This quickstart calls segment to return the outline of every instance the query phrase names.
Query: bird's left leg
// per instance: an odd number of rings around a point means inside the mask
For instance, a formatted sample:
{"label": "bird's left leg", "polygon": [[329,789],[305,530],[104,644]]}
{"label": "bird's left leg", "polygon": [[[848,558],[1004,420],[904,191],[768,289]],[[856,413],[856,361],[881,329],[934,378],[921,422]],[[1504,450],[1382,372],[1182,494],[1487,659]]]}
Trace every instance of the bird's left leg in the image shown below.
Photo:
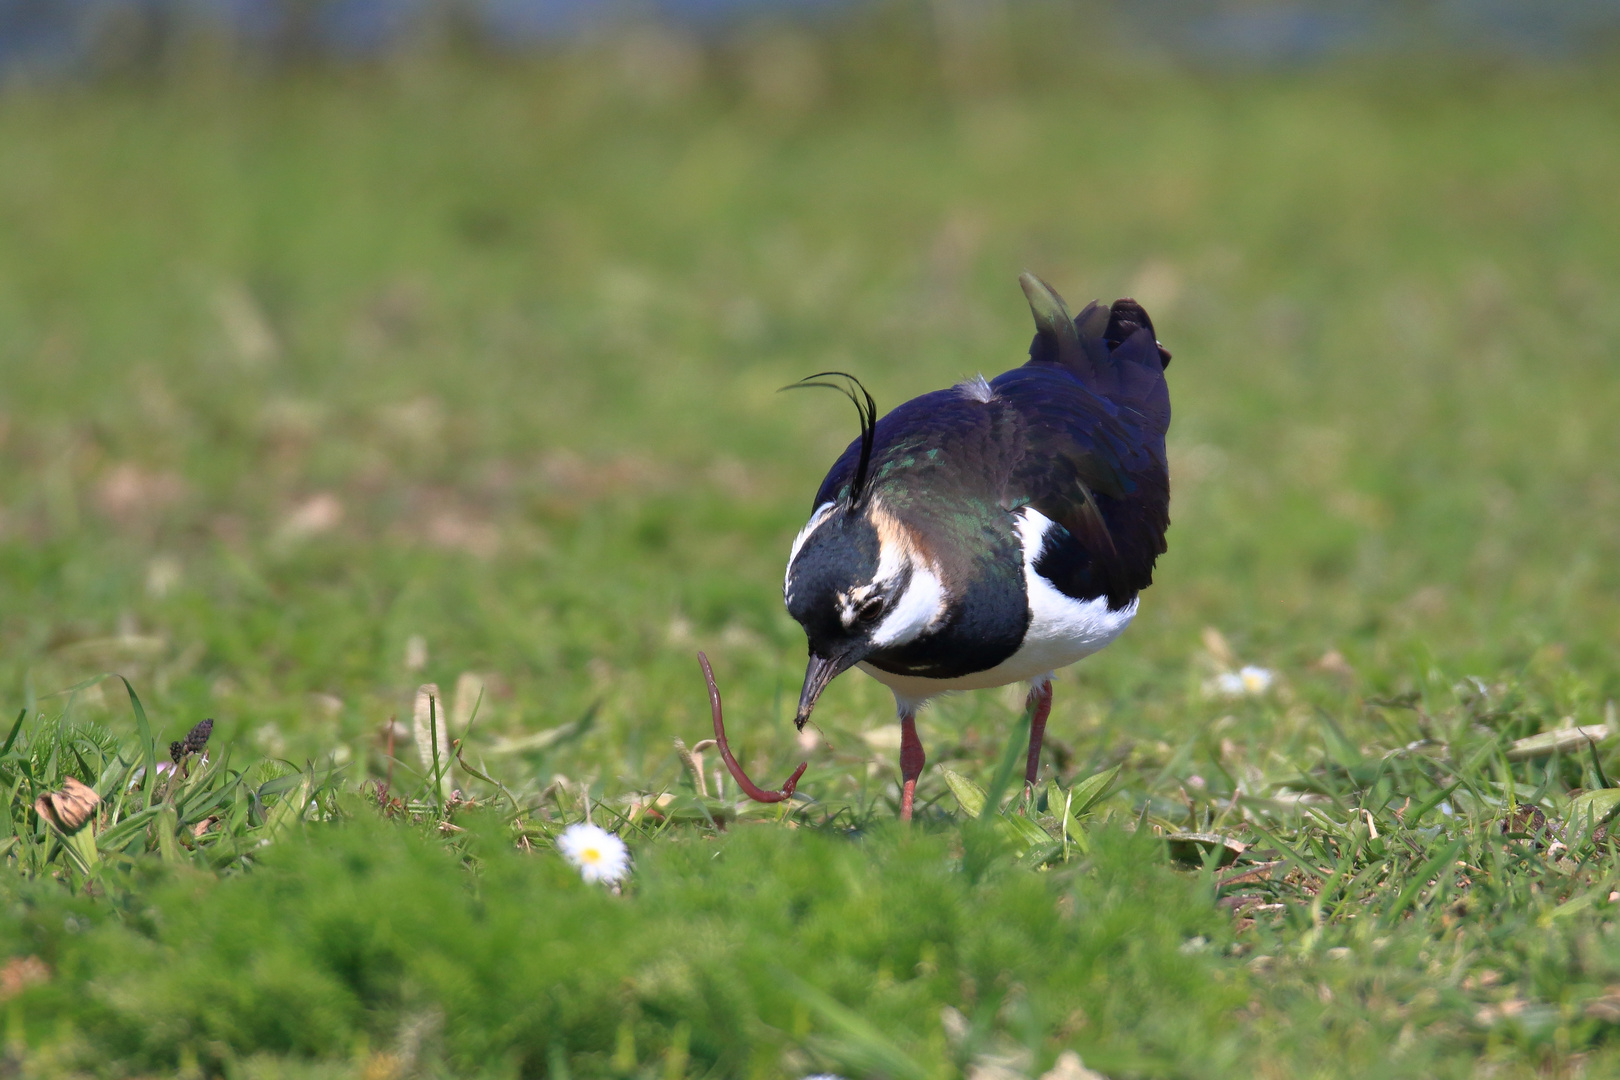
{"label": "bird's left leg", "polygon": [[1051,679],[1047,676],[1032,684],[1025,706],[1031,713],[1030,737],[1026,770],[1026,799],[1031,795],[1039,774],[1040,757],[1046,725],[1052,705],[1053,691]]}
{"label": "bird's left leg", "polygon": [[925,763],[925,752],[915,729],[915,707],[903,707],[900,714],[901,737],[900,760],[903,784],[900,815],[901,821],[910,822],[912,815],[916,784]]}

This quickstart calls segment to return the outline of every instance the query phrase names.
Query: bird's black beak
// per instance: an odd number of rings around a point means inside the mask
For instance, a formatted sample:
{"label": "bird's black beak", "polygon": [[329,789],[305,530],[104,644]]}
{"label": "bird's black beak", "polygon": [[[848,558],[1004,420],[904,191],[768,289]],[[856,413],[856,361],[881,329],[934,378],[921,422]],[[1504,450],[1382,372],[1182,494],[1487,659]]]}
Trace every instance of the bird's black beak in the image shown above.
{"label": "bird's black beak", "polygon": [[808,720],[821,694],[832,679],[852,665],[854,658],[827,659],[811,652],[803,685],[795,722],[797,728],[801,729]]}

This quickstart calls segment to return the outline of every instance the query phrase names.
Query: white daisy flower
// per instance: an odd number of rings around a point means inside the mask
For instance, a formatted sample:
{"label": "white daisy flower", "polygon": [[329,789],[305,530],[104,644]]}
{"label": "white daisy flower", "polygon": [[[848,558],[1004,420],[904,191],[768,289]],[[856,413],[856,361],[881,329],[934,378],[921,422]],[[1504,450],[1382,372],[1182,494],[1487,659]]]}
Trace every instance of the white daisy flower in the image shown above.
{"label": "white daisy flower", "polygon": [[1212,696],[1235,698],[1260,696],[1268,691],[1276,680],[1272,670],[1253,665],[1247,665],[1235,672],[1222,672],[1206,685],[1206,692]]}
{"label": "white daisy flower", "polygon": [[1270,688],[1274,680],[1274,673],[1268,669],[1252,665],[1246,665],[1239,670],[1238,675],[1244,692],[1252,696],[1261,694]]}
{"label": "white daisy flower", "polygon": [[621,839],[601,827],[591,824],[574,824],[565,829],[557,839],[556,848],[567,860],[577,867],[587,882],[617,883],[625,877],[629,868],[629,852]]}

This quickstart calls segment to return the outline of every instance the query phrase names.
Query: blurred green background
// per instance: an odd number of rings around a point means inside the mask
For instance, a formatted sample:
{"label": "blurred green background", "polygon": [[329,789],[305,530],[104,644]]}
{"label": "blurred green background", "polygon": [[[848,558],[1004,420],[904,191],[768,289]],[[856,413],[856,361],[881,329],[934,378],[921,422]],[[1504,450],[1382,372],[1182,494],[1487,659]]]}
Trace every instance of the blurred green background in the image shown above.
{"label": "blurred green background", "polygon": [[[1620,274],[1620,96],[1611,64],[1362,59],[1303,70],[1232,73],[1095,44],[1095,25],[1044,8],[1013,8],[995,34],[951,36],[917,12],[881,8],[822,25],[771,23],[704,37],[652,24],[519,59],[448,47],[359,64],[308,61],[268,72],[200,48],[185,63],[89,84],[15,85],[0,102],[0,683],[19,704],[106,669],[127,672],[174,727],[216,715],[221,735],[288,756],[364,756],[419,682],[483,675],[493,732],[550,727],[601,703],[597,726],[560,764],[615,789],[673,778],[667,736],[701,737],[706,720],[692,652],[715,657],[745,745],[778,759],[790,745],[783,697],[797,687],[804,646],[778,600],[782,560],[824,469],[853,431],[837,401],[777,396],[780,385],[827,366],[858,372],[884,408],[967,375],[1019,364],[1031,329],[1015,276],[1035,269],[1074,301],[1138,296],[1174,352],[1171,546],[1134,629],[1060,692],[1054,732],[1185,734],[1203,720],[1200,629],[1219,627],[1240,657],[1331,688],[1394,693],[1439,669],[1491,678],[1549,654],[1583,686],[1567,709],[1589,711],[1620,690],[1612,656],[1620,566],[1620,385],[1614,377]],[[888,719],[886,695],[854,676],[835,685],[822,717],[853,732]],[[982,695],[945,702],[934,723],[1005,719],[1014,703]]]}
{"label": "blurred green background", "polygon": [[[1614,725],[1620,585],[1620,73],[1611,53],[1394,47],[1249,62],[1172,45],[1099,8],[936,3],[692,24],[635,20],[513,51],[449,28],[363,55],[240,46],[206,33],[119,53],[93,71],[8,72],[0,110],[0,700],[28,721],[1,755],[14,802],[0,925],[8,1061],[49,1076],[73,1067],[238,1075],[465,1075],[721,1075],[1034,1075],[1076,1045],[1111,1076],[1400,1075],[1599,1075],[1620,1013],[1611,859],[1500,840],[1527,802],[1572,823],[1571,797],[1620,773],[1614,750],[1507,764],[1513,740],[1573,723]],[[940,700],[919,720],[930,757],[917,836],[888,829],[897,770],[888,692],[857,674],[837,680],[817,713],[825,737],[797,744],[790,721],[805,645],[779,600],[783,561],[822,474],[855,429],[838,399],[775,390],[827,367],[858,373],[883,407],[1023,360],[1032,327],[1016,276],[1028,268],[1080,303],[1137,296],[1174,354],[1170,546],[1131,632],[1061,681],[1047,746],[1065,786],[1122,764],[1088,850],[1033,874],[960,819],[936,765],[987,781],[1021,703],[1019,688]],[[342,773],[301,840],[282,841],[303,802],[255,803],[200,840],[184,816],[110,835],[103,870],[79,876],[29,800],[136,724],[114,670],[134,681],[161,744],[213,716],[213,750],[290,792],[272,757]],[[622,898],[585,885],[543,848],[563,821],[641,812],[640,794],[695,791],[670,742],[709,733],[697,649],[714,658],[740,756],[769,783],[806,755],[811,806],[781,828],[711,828],[731,807],[686,798],[684,822],[625,825],[636,866]],[[412,696],[438,683],[470,757],[513,792],[514,827],[492,785],[453,770],[484,808],[446,811],[413,778]],[[1165,868],[1159,829],[1222,827],[1283,868],[1253,895]],[[417,800],[414,826],[380,826],[353,792],[384,775]],[[1269,690],[1227,695],[1214,680],[1247,663],[1272,673]],[[1023,1054],[1012,1074],[971,1073],[1010,1045]],[[785,948],[808,990],[776,977]]]}

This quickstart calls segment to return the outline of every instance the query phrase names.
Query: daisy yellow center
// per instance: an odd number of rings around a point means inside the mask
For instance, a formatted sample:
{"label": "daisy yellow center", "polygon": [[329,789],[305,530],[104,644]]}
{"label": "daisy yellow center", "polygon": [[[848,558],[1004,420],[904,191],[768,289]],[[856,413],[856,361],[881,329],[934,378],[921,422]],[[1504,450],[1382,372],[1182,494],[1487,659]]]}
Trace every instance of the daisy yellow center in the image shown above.
{"label": "daisy yellow center", "polygon": [[601,862],[603,857],[600,848],[593,846],[581,849],[580,854],[580,858],[583,862],[592,863]]}

